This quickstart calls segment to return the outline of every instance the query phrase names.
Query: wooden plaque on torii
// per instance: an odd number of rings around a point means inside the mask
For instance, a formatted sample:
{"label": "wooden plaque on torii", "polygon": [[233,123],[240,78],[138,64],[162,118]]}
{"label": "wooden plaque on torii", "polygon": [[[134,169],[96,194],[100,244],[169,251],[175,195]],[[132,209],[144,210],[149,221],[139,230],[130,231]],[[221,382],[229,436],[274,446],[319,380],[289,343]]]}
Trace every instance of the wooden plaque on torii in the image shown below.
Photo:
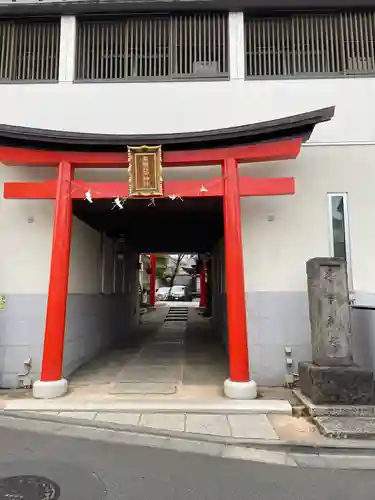
{"label": "wooden plaque on torii", "polygon": [[145,146],[137,147],[128,146],[128,159],[129,165],[128,169],[129,173],[129,196],[144,196],[148,197],[159,196],[163,196],[162,161],[162,153],[161,146]]}

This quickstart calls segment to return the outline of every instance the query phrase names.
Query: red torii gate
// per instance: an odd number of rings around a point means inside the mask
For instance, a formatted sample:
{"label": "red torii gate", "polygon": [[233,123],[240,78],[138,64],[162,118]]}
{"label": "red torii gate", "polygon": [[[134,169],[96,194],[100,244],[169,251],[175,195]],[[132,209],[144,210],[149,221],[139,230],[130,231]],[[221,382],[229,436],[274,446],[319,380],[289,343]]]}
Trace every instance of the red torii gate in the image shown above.
{"label": "red torii gate", "polygon": [[[164,152],[163,157],[163,166],[222,165],[222,177],[204,182],[208,192],[198,192],[203,182],[193,180],[164,182],[164,198],[177,193],[180,197],[223,196],[228,326],[228,335],[230,378],[225,387],[226,394],[230,397],[256,398],[256,385],[250,379],[248,354],[240,207],[240,196],[286,195],[294,193],[294,178],[276,178],[256,179],[238,176],[238,162],[258,162],[295,159],[300,151],[302,138],[246,146],[207,150]],[[34,393],[35,397],[55,397],[67,392],[67,383],[62,377],[62,370],[68,284],[72,218],[72,199],[85,199],[85,193],[90,189],[99,198],[128,197],[129,189],[127,182],[95,182],[73,181],[75,168],[125,167],[127,163],[127,153],[99,153],[64,152],[0,147],[0,161],[8,165],[37,166],[58,166],[57,179],[38,182],[5,182],[4,187],[4,199],[56,199],[50,274],[41,380],[34,383]],[[56,383],[56,390],[52,383],[44,391],[45,382]]]}
{"label": "red torii gate", "polygon": [[[201,189],[202,181],[190,180],[164,183],[163,197],[177,195],[181,197],[214,196],[223,196],[228,333],[229,359],[229,377],[224,384],[224,392],[229,397],[240,399],[251,399],[257,396],[256,384],[250,378],[247,338],[242,239],[241,232],[240,200],[241,196],[258,196],[294,194],[294,178],[276,178],[256,179],[238,175],[238,163],[245,163],[295,159],[299,153],[302,142],[308,139],[316,124],[331,120],[335,107],[331,107],[272,121],[200,133],[170,134],[159,137],[157,144],[168,144],[168,150],[178,143],[188,145],[205,143],[211,145],[211,149],[164,151],[163,158],[163,167],[177,167],[207,165],[221,165],[221,178],[204,181],[205,189]],[[4,199],[56,199],[44,346],[41,375],[41,380],[34,382],[34,397],[47,398],[62,396],[67,390],[67,381],[62,378],[62,370],[70,255],[73,199],[84,199],[89,188],[96,198],[128,197],[129,187],[127,183],[115,182],[106,183],[74,181],[74,168],[125,167],[129,159],[125,151],[117,152],[90,152],[58,151],[59,145],[73,144],[80,148],[91,149],[99,144],[109,150],[108,137],[89,134],[76,134],[0,125],[0,143],[15,144],[19,147],[0,146],[0,163],[8,165],[58,167],[57,179],[38,182],[5,182],[4,187]],[[137,141],[125,140],[123,136],[111,137],[110,142],[118,148],[120,144],[142,143],[147,145],[149,136],[140,136]],[[231,139],[246,145],[234,147],[217,147]],[[34,149],[36,144],[43,144],[43,149]]]}

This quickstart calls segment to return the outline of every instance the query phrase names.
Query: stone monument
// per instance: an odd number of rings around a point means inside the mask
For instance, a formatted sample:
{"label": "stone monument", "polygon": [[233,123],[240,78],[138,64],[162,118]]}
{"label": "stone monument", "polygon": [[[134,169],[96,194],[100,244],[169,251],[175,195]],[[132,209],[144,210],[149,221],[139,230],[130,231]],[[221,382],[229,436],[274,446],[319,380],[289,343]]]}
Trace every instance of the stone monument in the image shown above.
{"label": "stone monument", "polygon": [[347,280],[347,270],[345,260],[336,258],[315,258],[308,261],[306,265],[307,275],[310,323],[311,327],[312,362],[300,362],[299,367],[299,374],[302,393],[309,397],[314,404],[352,404],[363,405],[373,403],[374,395],[374,381],[372,372],[361,368],[354,364],[353,358],[349,295]]}

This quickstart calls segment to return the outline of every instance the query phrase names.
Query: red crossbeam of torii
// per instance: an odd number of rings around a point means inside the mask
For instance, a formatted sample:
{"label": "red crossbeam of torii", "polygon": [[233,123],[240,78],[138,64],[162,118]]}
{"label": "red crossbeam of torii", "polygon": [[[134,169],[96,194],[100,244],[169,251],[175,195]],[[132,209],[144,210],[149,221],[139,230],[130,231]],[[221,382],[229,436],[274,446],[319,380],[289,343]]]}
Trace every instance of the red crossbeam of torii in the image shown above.
{"label": "red crossbeam of torii", "polygon": [[[261,162],[294,159],[299,155],[302,138],[291,139],[234,147],[186,151],[163,151],[163,167],[169,167],[211,165],[220,165],[224,160],[233,158],[240,163]],[[124,152],[84,152],[52,151],[28,149],[5,147],[0,146],[0,162],[8,165],[31,166],[57,166],[61,161],[66,161],[79,168],[123,167],[128,163],[128,157],[124,147]]]}
{"label": "red crossbeam of torii", "polygon": [[[220,164],[228,158],[233,158],[238,162],[247,163],[293,159],[297,157],[300,150],[301,138],[289,140],[223,149],[208,150],[164,152],[163,157],[163,167],[211,165]],[[66,161],[76,168],[118,168],[127,166],[127,155],[123,153],[90,153],[28,150],[17,148],[0,147],[0,161],[7,165],[32,166],[57,166],[61,161]],[[175,195],[181,197],[215,197],[224,195],[224,187],[223,178],[215,178],[205,181],[188,180],[178,181],[165,181],[164,186],[164,197],[169,197]],[[239,176],[239,183],[240,197],[294,194],[295,190],[294,178],[253,178],[246,176]],[[5,182],[4,187],[4,199],[52,199],[56,198],[57,180],[47,180],[38,182]],[[124,198],[129,196],[129,185],[124,182],[87,182],[76,180],[71,183],[71,199],[85,199],[85,193],[90,189],[94,199],[119,197]]]}
{"label": "red crossbeam of torii", "polygon": [[[218,197],[224,195],[223,178],[216,178],[205,181],[188,180],[164,182],[164,195],[155,198],[179,197],[183,198],[196,197]],[[295,190],[294,178],[266,178],[254,179],[246,176],[240,178],[240,197],[294,194]],[[84,199],[89,189],[92,199],[125,198],[129,197],[129,183],[115,182],[97,182],[71,181],[71,199]],[[4,199],[56,199],[57,183],[56,179],[36,182],[5,182],[4,187]]]}

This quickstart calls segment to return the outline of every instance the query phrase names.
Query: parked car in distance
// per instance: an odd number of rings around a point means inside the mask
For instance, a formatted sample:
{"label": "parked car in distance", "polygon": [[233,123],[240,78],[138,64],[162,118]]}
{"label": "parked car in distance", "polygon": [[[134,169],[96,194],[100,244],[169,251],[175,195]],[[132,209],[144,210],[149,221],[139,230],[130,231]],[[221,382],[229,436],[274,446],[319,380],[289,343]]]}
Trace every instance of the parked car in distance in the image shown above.
{"label": "parked car in distance", "polygon": [[171,290],[169,296],[169,300],[176,301],[185,301],[189,300],[187,293],[187,287],[182,285],[176,285],[171,288]]}
{"label": "parked car in distance", "polygon": [[156,300],[159,301],[166,301],[169,299],[169,295],[171,288],[169,287],[160,287],[156,292]]}

